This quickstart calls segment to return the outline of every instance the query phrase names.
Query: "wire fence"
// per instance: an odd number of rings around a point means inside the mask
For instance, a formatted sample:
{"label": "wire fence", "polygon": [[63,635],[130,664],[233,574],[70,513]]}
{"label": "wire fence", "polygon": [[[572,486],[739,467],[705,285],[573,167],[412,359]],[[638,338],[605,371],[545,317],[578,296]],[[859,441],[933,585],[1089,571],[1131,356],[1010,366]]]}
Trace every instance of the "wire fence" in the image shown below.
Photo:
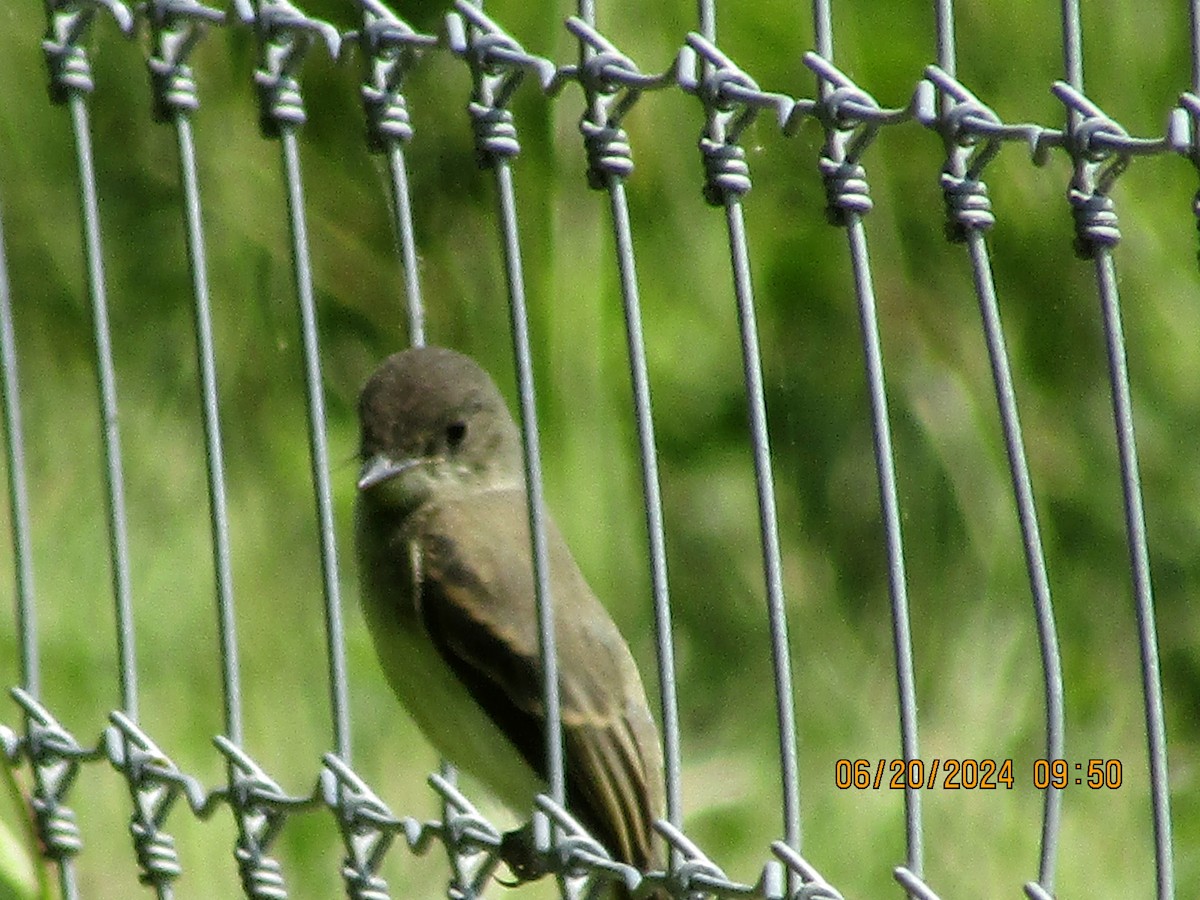
{"label": "wire fence", "polygon": [[[953,3],[934,2],[938,51],[903,108],[886,108],[837,66],[829,0],[813,2],[814,49],[802,56],[817,85],[811,98],[762,89],[753,78],[754,60],[736,62],[720,49],[715,3],[700,1],[697,20],[666,70],[645,72],[597,27],[596,4],[583,1],[565,27],[578,45],[578,61],[564,64],[531,53],[477,5],[459,0],[433,33],[414,30],[378,0],[360,0],[362,27],[347,34],[281,0],[237,0],[225,11],[187,0],[151,0],[135,10],[116,0],[46,0],[45,58],[54,103],[67,109],[74,141],[99,394],[121,697],[98,741],[71,732],[42,696],[27,479],[13,311],[4,257],[0,254],[0,346],[20,663],[19,720],[0,729],[4,758],[33,775],[31,807],[42,852],[56,867],[62,897],[80,897],[74,866],[83,841],[72,807],[72,787],[105,759],[124,776],[132,802],[131,834],[142,883],[168,899],[182,870],[170,827],[182,804],[201,820],[226,811],[236,824],[235,862],[246,897],[281,898],[289,894],[273,843],[292,815],[327,808],[343,837],[342,879],[348,897],[390,897],[380,866],[398,839],[419,852],[440,841],[451,854],[450,897],[478,897],[497,874],[502,834],[457,787],[450,768],[429,778],[443,805],[441,820],[426,822],[395,813],[356,772],[351,757],[351,719],[320,340],[300,154],[305,61],[314,55],[357,56],[365,71],[361,94],[368,145],[386,160],[411,343],[427,342],[406,152],[415,132],[404,97],[409,75],[436,54],[457,61],[471,77],[469,117],[479,163],[491,172],[507,287],[530,505],[547,708],[547,793],[535,801],[536,854],[569,896],[585,896],[610,880],[674,896],[841,897],[801,850],[800,772],[783,569],[744,197],[752,187],[744,136],[755,119],[768,119],[787,137],[814,121],[825,135],[818,161],[830,222],[845,232],[859,319],[890,597],[901,758],[910,777],[922,761],[901,513],[865,216],[873,209],[864,161],[873,141],[884,129],[924,127],[941,137],[947,238],[964,246],[973,275],[1023,545],[1044,686],[1044,760],[1065,759],[1063,667],[1040,528],[986,236],[995,223],[984,175],[1005,143],[1024,145],[1039,164],[1056,155],[1070,160],[1069,198],[1079,255],[1092,261],[1106,345],[1142,677],[1157,898],[1176,897],[1162,688],[1144,511],[1114,254],[1120,236],[1112,189],[1135,155],[1176,155],[1200,166],[1200,3],[1189,4],[1194,70],[1162,137],[1136,138],[1089,99],[1084,85],[1079,2],[1062,3],[1062,78],[1052,88],[1063,109],[1064,126],[1006,122],[957,78]],[[646,874],[614,861],[565,811],[535,384],[512,161],[522,150],[510,104],[519,85],[532,81],[550,98],[577,84],[585,101],[580,122],[589,187],[607,193],[623,311],[645,506],[666,770],[667,815],[658,827],[671,852],[665,871]],[[731,879],[722,868],[720,848],[699,846],[686,835],[671,603],[654,419],[626,179],[633,173],[633,155],[623,122],[651,92],[682,92],[698,106],[704,200],[724,211],[753,455],[778,732],[779,835],[753,884]],[[213,29],[241,30],[256,46],[255,84],[263,133],[277,142],[283,165],[296,297],[300,314],[312,480],[319,527],[332,738],[311,793],[290,794],[248,753],[245,742],[223,441],[199,177],[191,120],[202,94],[188,57]],[[91,66],[96,20],[110,20],[125,35],[146,32],[155,119],[174,130],[192,290],[222,665],[225,783],[211,788],[177,766],[139,723],[139,690],[120,423],[104,266],[105,252],[89,117]],[[926,883],[921,783],[911,776],[904,790],[905,859],[884,862],[910,897],[935,898],[938,885]],[[1029,898],[1054,897],[1065,788],[1048,764],[1037,872],[1022,888]],[[878,780],[882,766],[852,775]]]}

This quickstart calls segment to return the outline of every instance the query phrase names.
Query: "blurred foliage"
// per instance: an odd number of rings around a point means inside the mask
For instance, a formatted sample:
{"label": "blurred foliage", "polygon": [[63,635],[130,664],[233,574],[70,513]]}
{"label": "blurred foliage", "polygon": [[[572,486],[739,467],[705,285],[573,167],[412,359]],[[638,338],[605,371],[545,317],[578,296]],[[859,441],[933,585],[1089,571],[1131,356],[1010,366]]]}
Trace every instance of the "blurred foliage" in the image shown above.
{"label": "blurred foliage", "polygon": [[[1008,475],[966,254],[942,238],[941,142],[915,124],[885,129],[865,158],[876,207],[866,223],[884,347],[903,516],[924,758],[1014,758],[1014,791],[924,793],[928,879],[944,896],[1007,897],[1036,874],[1041,798],[1031,785],[1032,761],[1044,753],[1040,664]],[[773,443],[797,698],[806,855],[849,897],[895,894],[889,870],[904,859],[901,794],[835,790],[834,760],[898,755],[891,630],[857,314],[843,233],[825,223],[813,122],[788,140],[765,117],[744,135],[755,186],[746,204]],[[629,185],[662,468],[679,668],[688,831],[736,878],[753,880],[779,825],[773,700],[745,404],[723,217],[700,200],[699,104],[676,90],[645,96],[627,122],[637,166]],[[1091,267],[1072,256],[1065,158],[1035,169],[1021,146],[1007,147],[987,172],[999,223],[990,239],[1065,657],[1069,758],[1120,758],[1126,780],[1120,791],[1067,790],[1057,886],[1063,895],[1149,896],[1153,877],[1140,675],[1103,345]],[[331,741],[320,592],[297,323],[277,146],[259,137],[251,81],[255,47],[245,29],[214,29],[193,56],[202,105],[195,118],[215,318],[249,752],[291,792],[306,792]],[[129,42],[105,19],[90,39],[96,84],[92,112],[125,455],[143,725],[182,768],[218,785],[224,771],[210,739],[223,728],[194,344],[172,129],[150,123],[143,36]],[[0,194],[18,331],[46,702],[85,744],[99,734],[118,698],[88,300],[84,291],[69,116],[46,101],[39,3],[0,7]],[[524,152],[515,164],[550,502],[585,571],[653,672],[648,579],[622,320],[606,198],[584,187],[577,88],[552,104],[526,86],[514,101]],[[1185,897],[1200,883],[1200,660],[1200,469],[1192,429],[1200,406],[1194,172],[1184,159],[1139,159],[1115,191],[1124,239],[1117,252],[1155,584],[1168,725],[1178,882]],[[305,69],[304,178],[321,324],[348,637],[356,767],[397,812],[430,816],[437,808],[422,779],[436,761],[382,684],[358,611],[348,526],[353,495],[356,389],[377,360],[406,341],[383,166],[363,149],[357,59],[339,67],[315,52]],[[431,339],[477,355],[513,396],[506,300],[489,175],[476,169],[464,113],[470,82],[460,63],[434,52],[413,72],[408,93],[417,134],[408,156]],[[1158,135],[1189,74],[1186,14],[1179,3],[1089,4],[1084,16],[1088,92],[1134,134]],[[1059,123],[1063,112],[1046,88],[1061,71],[1057,10],[1049,4],[958,2],[959,73],[1005,120]],[[835,8],[837,61],[884,105],[904,105],[936,46],[929,4],[872,0]],[[721,9],[720,45],[765,87],[807,97],[814,83],[799,57],[813,42],[805,6],[765,0]],[[130,897],[137,878],[125,826],[129,797],[113,772],[91,765],[71,795],[88,847],[79,860],[84,895]],[[666,68],[696,17],[692,4],[613,1],[600,7],[600,27],[647,71]],[[228,815],[201,824],[179,807],[169,820],[184,862],[181,896],[229,897],[236,889]],[[301,814],[288,823],[278,845],[294,898],[335,896],[340,849],[329,815]],[[560,21],[570,10],[498,0],[487,9],[532,51],[566,62],[578,52]],[[445,859],[395,849],[384,870],[397,897],[437,895]],[[346,0],[323,0],[308,11],[352,28],[356,16]],[[444,6],[413,0],[400,11],[436,29]],[[16,653],[0,655],[0,682],[18,683]],[[0,646],[15,647],[13,617],[1,615]]]}

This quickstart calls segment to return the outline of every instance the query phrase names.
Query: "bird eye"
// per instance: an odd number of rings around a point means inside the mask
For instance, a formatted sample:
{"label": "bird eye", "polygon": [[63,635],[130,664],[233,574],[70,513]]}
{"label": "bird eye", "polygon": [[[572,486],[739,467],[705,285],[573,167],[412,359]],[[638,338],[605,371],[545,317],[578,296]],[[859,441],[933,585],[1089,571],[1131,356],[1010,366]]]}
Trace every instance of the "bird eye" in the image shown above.
{"label": "bird eye", "polygon": [[465,438],[467,429],[466,423],[460,421],[456,421],[449,424],[446,429],[446,438],[449,448],[454,449],[458,447]]}

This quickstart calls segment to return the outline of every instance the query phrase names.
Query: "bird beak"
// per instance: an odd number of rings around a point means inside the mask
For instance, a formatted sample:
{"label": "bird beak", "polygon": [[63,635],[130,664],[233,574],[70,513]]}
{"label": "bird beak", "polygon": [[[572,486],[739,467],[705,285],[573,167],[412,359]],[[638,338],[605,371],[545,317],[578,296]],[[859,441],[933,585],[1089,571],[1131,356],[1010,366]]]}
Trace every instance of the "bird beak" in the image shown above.
{"label": "bird beak", "polygon": [[383,454],[375,454],[366,460],[361,468],[357,484],[358,490],[363,491],[376,486],[397,476],[416,465],[418,461],[412,460],[395,461]]}

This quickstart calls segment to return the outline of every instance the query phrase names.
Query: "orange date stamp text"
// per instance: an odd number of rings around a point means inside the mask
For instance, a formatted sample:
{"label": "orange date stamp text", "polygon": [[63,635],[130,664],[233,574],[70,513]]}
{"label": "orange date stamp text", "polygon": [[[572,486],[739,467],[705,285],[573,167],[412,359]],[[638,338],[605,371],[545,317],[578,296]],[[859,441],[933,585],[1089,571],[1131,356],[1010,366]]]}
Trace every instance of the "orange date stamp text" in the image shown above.
{"label": "orange date stamp text", "polygon": [[[997,790],[1001,788],[1012,790],[1017,782],[1012,759],[967,758],[901,759],[897,758],[872,760],[841,758],[834,763],[834,786],[841,790],[890,789]],[[1116,789],[1122,787],[1123,767],[1119,759],[1089,759],[1076,762],[1063,759],[1038,759],[1033,761],[1030,784],[1037,790],[1060,789],[1073,785],[1099,789]]]}

